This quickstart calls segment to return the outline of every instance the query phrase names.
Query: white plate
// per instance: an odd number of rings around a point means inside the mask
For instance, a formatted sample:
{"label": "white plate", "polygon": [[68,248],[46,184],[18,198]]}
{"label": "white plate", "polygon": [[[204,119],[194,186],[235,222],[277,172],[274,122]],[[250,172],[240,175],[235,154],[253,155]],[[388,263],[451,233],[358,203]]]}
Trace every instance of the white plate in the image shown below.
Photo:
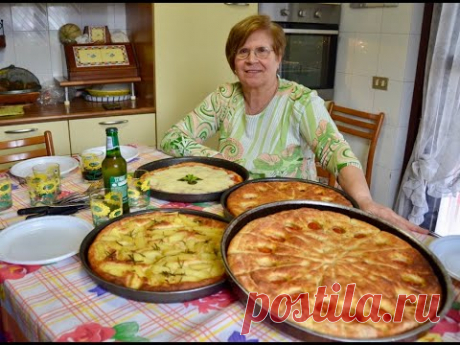
{"label": "white plate", "polygon": [[78,167],[79,163],[77,160],[71,157],[63,156],[44,156],[30,159],[20,162],[11,167],[10,172],[12,175],[23,178],[32,173],[32,168],[34,165],[46,163],[58,163],[60,166],[61,177],[67,174]]}
{"label": "white plate", "polygon": [[0,232],[0,260],[13,264],[30,265],[39,265],[53,263],[67,258],[78,253],[81,243],[85,237],[95,226],[82,219],[71,216],[43,216],[45,217],[36,218],[19,222],[10,226]]}
{"label": "white plate", "polygon": [[446,269],[452,277],[460,281],[460,235],[453,235],[451,236],[446,236],[432,241],[429,246],[431,250],[438,258],[444,265]]}
{"label": "white plate", "polygon": [[[135,158],[139,156],[139,153],[137,149],[133,147],[129,146],[122,146],[124,145],[120,146],[121,154],[126,161],[129,162],[133,160]],[[104,152],[105,155],[106,151],[106,147],[104,146],[99,146],[101,147],[96,147],[85,150],[83,151],[88,152],[86,151],[100,150]]]}

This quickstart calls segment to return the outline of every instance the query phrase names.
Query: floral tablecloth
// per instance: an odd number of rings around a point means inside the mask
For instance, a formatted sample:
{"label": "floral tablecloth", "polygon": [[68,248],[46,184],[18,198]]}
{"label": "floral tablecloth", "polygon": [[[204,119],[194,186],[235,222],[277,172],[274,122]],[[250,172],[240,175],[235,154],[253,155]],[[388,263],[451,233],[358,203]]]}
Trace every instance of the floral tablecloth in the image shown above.
{"label": "floral tablecloth", "polygon": [[[65,341],[72,342],[90,341],[94,342],[109,341],[219,341],[227,342],[295,341],[298,340],[264,322],[252,324],[250,334],[240,335],[244,318],[245,306],[239,302],[227,287],[208,297],[182,303],[146,303],[129,300],[106,291],[95,283],[85,272],[77,255],[56,263],[42,266],[32,266],[14,265],[0,262],[0,341]],[[447,316],[419,339],[421,341],[460,341],[460,283],[455,281],[455,301]],[[0,213],[0,229],[24,219],[24,216],[17,216],[16,210],[29,206],[29,199],[26,189],[15,181],[13,188],[13,208]],[[216,202],[189,204],[168,202],[152,198],[150,208],[163,208],[180,207],[197,209],[222,215],[222,207]],[[159,159],[168,157],[154,148],[137,145],[130,145],[138,148],[139,156],[128,163],[128,171],[132,172],[141,165]],[[86,190],[89,184],[82,179],[80,171],[76,169],[62,180],[62,189],[64,193]],[[90,210],[79,211],[75,216],[91,222]],[[430,238],[416,234],[421,241],[428,242]]]}

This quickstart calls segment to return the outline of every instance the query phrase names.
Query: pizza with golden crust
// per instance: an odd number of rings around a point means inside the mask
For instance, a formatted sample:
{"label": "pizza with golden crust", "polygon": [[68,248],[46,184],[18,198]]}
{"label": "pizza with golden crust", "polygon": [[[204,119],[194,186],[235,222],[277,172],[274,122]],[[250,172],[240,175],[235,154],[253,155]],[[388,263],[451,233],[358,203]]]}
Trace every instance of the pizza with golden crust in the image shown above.
{"label": "pizza with golden crust", "polygon": [[243,181],[242,177],[234,171],[220,167],[197,162],[185,162],[147,172],[144,177],[150,181],[151,188],[162,192],[185,194],[202,194],[220,192],[225,190]]}
{"label": "pizza with golden crust", "polygon": [[[350,315],[354,315],[358,299],[365,294],[382,294],[379,316],[388,313],[394,316],[398,294],[429,295],[427,306],[432,294],[442,294],[438,278],[425,258],[407,242],[387,232],[382,231],[366,222],[351,218],[340,213],[309,208],[301,208],[293,210],[283,211],[251,221],[243,227],[230,242],[227,255],[230,270],[242,286],[249,292],[266,293],[272,302],[279,294],[289,294],[293,301],[302,293],[308,293],[310,313],[315,309],[315,295],[319,286],[327,286],[326,292],[329,296],[325,299],[321,309],[321,315],[325,316],[328,306],[330,293],[337,294],[331,288],[334,283],[340,283],[340,287],[336,316],[342,311],[345,291],[348,284],[356,284]],[[312,317],[301,323],[294,322],[292,313],[296,310],[300,310],[300,302],[294,306],[288,320],[293,323],[320,333],[345,338],[378,338],[396,335],[419,326],[414,316],[416,304],[411,304],[406,301],[402,322],[374,322],[370,320],[362,323],[355,320],[347,323],[342,320],[335,322],[315,322]],[[364,307],[364,315],[369,315],[370,301]],[[286,306],[282,302],[279,315],[283,315]]]}
{"label": "pizza with golden crust", "polygon": [[246,211],[263,204],[287,200],[309,200],[336,203],[344,206],[353,207],[352,203],[340,193],[331,188],[326,187],[313,183],[297,181],[261,181],[259,182],[250,182],[239,187],[230,193],[226,201],[226,206],[229,212],[235,217]]}
{"label": "pizza with golden crust", "polygon": [[158,211],[123,218],[106,226],[95,238],[88,251],[88,262],[93,271],[106,281],[132,289],[152,291],[169,291],[186,290],[206,286],[222,280],[225,276],[225,271],[222,260],[220,248],[221,239],[227,224],[222,221],[192,214],[173,212],[162,212]]}

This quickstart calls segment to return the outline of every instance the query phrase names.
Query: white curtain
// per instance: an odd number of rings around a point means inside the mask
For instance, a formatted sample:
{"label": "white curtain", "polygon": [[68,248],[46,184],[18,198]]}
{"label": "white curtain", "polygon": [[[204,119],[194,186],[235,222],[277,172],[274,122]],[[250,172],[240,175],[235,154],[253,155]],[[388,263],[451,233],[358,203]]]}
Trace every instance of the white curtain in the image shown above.
{"label": "white curtain", "polygon": [[403,177],[395,209],[401,215],[418,225],[424,221],[424,216],[429,210],[426,198],[426,194],[436,198],[456,193],[460,188],[460,3],[442,3],[434,5],[427,59],[424,88],[423,93],[422,114],[419,131],[409,163]]}

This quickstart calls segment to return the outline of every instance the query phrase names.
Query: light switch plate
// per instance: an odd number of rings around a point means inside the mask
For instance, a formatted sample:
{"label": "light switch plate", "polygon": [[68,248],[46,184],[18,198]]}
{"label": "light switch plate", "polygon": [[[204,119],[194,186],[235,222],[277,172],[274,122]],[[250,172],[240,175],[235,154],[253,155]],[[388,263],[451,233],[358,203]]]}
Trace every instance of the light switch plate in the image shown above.
{"label": "light switch plate", "polygon": [[388,88],[388,78],[384,77],[373,76],[372,83],[372,88],[374,89],[383,90],[387,90]]}

